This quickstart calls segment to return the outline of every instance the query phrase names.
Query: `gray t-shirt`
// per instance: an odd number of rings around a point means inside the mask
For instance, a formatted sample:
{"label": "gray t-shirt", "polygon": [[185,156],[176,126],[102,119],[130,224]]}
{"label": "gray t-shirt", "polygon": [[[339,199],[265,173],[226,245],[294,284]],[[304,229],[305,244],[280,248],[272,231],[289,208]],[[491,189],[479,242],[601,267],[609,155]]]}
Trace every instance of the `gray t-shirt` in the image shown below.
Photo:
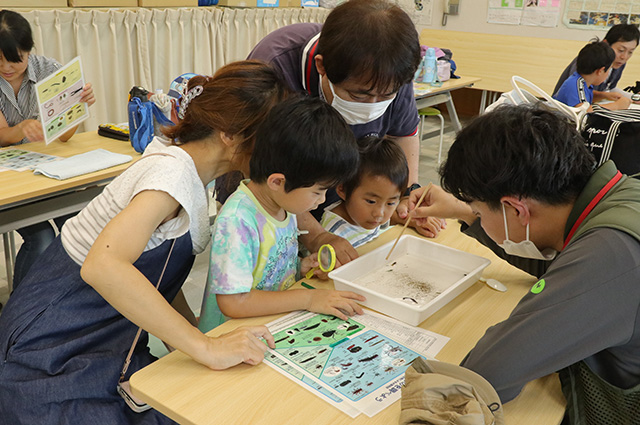
{"label": "gray t-shirt", "polygon": [[506,255],[482,230],[478,219],[472,226],[462,230],[483,243],[514,265],[543,279],[545,284],[544,289],[538,293],[528,292],[506,320],[490,328],[463,361],[462,365],[479,373],[495,387],[503,403],[515,398],[527,382],[560,370],[583,359],[594,372],[608,382],[621,388],[629,388],[640,383],[640,245],[635,238],[624,232],[608,228],[596,228],[589,231],[577,240],[572,242],[551,262],[524,259]]}

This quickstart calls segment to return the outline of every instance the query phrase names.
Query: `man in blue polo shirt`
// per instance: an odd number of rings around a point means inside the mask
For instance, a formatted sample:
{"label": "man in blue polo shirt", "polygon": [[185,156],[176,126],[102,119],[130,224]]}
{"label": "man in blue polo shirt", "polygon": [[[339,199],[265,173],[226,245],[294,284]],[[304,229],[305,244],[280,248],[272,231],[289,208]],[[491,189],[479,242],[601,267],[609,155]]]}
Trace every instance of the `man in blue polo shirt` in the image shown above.
{"label": "man in blue polo shirt", "polygon": [[[324,24],[305,23],[287,26],[270,33],[253,49],[248,58],[267,61],[282,72],[283,78],[293,90],[321,97],[338,110],[352,129],[356,137],[373,136],[393,138],[402,148],[408,161],[410,190],[417,188],[420,147],[417,132],[419,121],[413,92],[412,79],[420,60],[420,45],[417,32],[409,16],[396,5],[384,0],[351,0],[340,5],[331,12]],[[344,263],[358,256],[352,247],[344,245],[342,239],[326,233],[316,221],[322,214],[324,207],[338,200],[334,192],[327,195],[327,201],[314,212],[315,219],[309,214],[299,217],[300,227],[310,232],[302,238],[305,245],[312,250],[330,241],[339,252],[338,259]],[[398,219],[405,220],[408,206],[404,201],[397,209]],[[428,236],[435,236],[438,230],[425,227],[417,230]]]}

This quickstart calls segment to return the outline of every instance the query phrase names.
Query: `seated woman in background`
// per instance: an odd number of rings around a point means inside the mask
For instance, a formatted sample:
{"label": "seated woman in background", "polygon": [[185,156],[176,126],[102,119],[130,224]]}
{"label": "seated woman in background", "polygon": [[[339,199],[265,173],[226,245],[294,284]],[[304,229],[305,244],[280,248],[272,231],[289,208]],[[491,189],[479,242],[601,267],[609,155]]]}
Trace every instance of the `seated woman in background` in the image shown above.
{"label": "seated woman in background", "polygon": [[181,107],[185,112],[184,119],[164,132],[173,142],[166,146],[158,137],[148,146],[142,158],[131,166],[75,217],[68,220],[61,232],[14,292],[0,317],[0,346],[2,370],[0,377],[0,407],[3,422],[40,424],[61,422],[113,424],[173,422],[155,410],[135,414],[116,391],[121,371],[139,326],[144,330],[135,347],[126,377],[155,360],[147,348],[148,332],[212,369],[224,369],[240,363],[256,364],[262,361],[267,345],[273,346],[273,338],[265,327],[242,328],[216,338],[206,336],[196,328],[193,315],[186,308],[182,316],[169,303],[185,302],[181,288],[193,264],[194,256],[204,250],[210,239],[206,185],[227,171],[246,169],[253,147],[255,128],[271,108],[286,97],[286,88],[272,68],[260,62],[247,61],[228,64],[211,77],[197,76],[190,79]]}
{"label": "seated woman in background", "polygon": [[[55,59],[31,54],[34,44],[31,28],[27,20],[18,13],[7,10],[0,10],[0,146],[16,145],[31,142],[39,142],[44,140],[42,124],[39,120],[39,111],[35,89],[35,84],[62,67]],[[20,283],[37,258],[55,238],[55,230],[49,222],[42,222],[16,230],[24,241],[17,255],[13,281],[14,289]],[[91,107],[95,102],[91,84],[87,83],[82,90],[81,100]],[[62,141],[66,141],[76,132],[76,126],[58,138]],[[59,229],[70,216],[64,216],[53,220]]]}

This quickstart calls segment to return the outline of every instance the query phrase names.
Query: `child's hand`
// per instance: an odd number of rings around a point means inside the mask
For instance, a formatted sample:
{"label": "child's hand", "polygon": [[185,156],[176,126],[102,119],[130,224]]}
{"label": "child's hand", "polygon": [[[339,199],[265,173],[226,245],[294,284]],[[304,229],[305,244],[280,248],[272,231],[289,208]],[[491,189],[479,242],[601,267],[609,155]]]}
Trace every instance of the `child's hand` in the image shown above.
{"label": "child's hand", "polygon": [[44,137],[42,125],[39,120],[28,119],[23,121],[18,124],[24,135],[30,142],[36,142],[43,141]]}
{"label": "child's hand", "polygon": [[414,227],[416,231],[422,235],[427,237],[432,238],[436,237],[440,231],[446,227],[446,220],[433,217],[426,217],[422,218],[413,218],[410,223],[410,226]]}
{"label": "child's hand", "polygon": [[208,337],[207,346],[202,356],[194,356],[195,360],[205,365],[214,370],[223,370],[241,363],[246,363],[252,365],[260,364],[264,357],[264,353],[268,347],[275,348],[273,336],[265,326],[255,326],[253,327],[242,327],[217,337]]}
{"label": "child's hand", "polygon": [[316,289],[309,290],[310,300],[307,310],[318,313],[326,314],[335,316],[343,320],[348,320],[348,316],[363,313],[362,308],[353,300],[364,301],[367,299],[361,295],[348,291],[325,290]]}
{"label": "child's hand", "polygon": [[83,102],[87,103],[87,106],[91,106],[95,103],[95,99],[91,83],[86,83],[82,91],[80,101]]}
{"label": "child's hand", "polygon": [[330,232],[324,231],[315,238],[312,245],[306,247],[310,250],[314,250],[317,252],[323,244],[328,244],[333,246],[337,259],[335,269],[355,259],[359,256],[354,247],[345,239]]}
{"label": "child's hand", "polygon": [[602,98],[613,102],[617,100],[621,97],[623,97],[622,94],[615,92],[610,91],[606,91],[601,93]]}
{"label": "child's hand", "polygon": [[[616,110],[628,109],[632,102],[629,98],[622,96],[616,100],[616,101],[609,105],[616,105],[615,106],[609,109]],[[605,107],[608,106],[608,105],[604,105]]]}
{"label": "child's hand", "polygon": [[[301,276],[305,276],[307,272],[313,268],[318,266],[317,252],[315,253],[310,255],[304,258],[302,258],[301,263]],[[319,269],[313,274],[315,275]]]}

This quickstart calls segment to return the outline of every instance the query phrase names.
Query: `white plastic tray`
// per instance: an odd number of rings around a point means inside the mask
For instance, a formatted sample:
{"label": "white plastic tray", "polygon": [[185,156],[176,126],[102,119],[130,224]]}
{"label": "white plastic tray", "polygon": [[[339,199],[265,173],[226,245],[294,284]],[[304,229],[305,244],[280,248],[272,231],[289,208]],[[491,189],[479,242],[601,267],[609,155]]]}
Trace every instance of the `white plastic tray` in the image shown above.
{"label": "white plastic tray", "polygon": [[488,259],[435,243],[415,236],[406,235],[401,237],[389,260],[384,260],[394,242],[388,243],[329,273],[329,277],[334,280],[336,290],[349,290],[363,295],[368,299],[361,304],[412,325],[419,324],[468,288],[479,279],[483,270],[491,263]]}

